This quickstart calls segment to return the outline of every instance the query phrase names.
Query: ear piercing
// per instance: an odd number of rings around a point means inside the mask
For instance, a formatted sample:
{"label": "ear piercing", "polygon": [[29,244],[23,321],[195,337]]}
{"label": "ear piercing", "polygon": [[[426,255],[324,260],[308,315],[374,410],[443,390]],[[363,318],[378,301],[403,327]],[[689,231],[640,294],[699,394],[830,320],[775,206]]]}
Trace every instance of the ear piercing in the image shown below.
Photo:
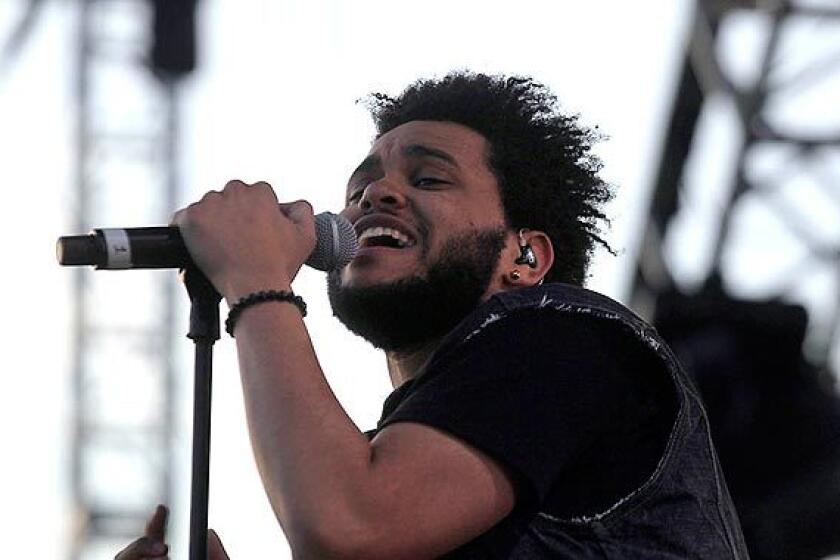
{"label": "ear piercing", "polygon": [[516,281],[520,279],[521,278],[521,274],[519,270],[515,269],[509,273],[510,280]]}

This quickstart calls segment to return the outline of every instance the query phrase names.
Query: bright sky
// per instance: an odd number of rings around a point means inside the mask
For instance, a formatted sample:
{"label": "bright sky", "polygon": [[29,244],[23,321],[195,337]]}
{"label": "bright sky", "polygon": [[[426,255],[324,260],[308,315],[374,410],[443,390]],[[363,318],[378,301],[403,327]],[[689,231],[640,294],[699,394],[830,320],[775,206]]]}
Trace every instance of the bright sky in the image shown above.
{"label": "bright sky", "polygon": [[[184,89],[183,114],[185,203],[233,178],[272,182],[281,199],[307,198],[319,211],[339,208],[346,177],[367,150],[373,131],[364,109],[353,102],[372,90],[394,93],[418,77],[442,74],[454,68],[529,74],[551,86],[569,111],[579,112],[611,138],[599,150],[605,162],[604,176],[621,187],[610,212],[614,222],[610,241],[623,253],[618,259],[600,253],[589,286],[615,297],[623,296],[643,202],[670,98],[691,2],[684,0],[650,0],[642,3],[611,0],[477,1],[427,0],[419,4],[380,0],[207,0],[202,3],[200,68]],[[0,422],[7,451],[0,482],[5,532],[4,557],[61,558],[69,534],[68,445],[69,404],[69,272],[55,265],[54,239],[71,232],[74,176],[73,100],[76,2],[46,2],[43,20],[17,64],[0,74],[0,148],[6,203],[0,207],[0,227],[6,271],[1,280],[6,319],[0,325],[5,390],[0,391]],[[231,340],[225,339],[216,346],[210,522],[221,535],[233,560],[285,556],[286,546],[261,487],[251,456]],[[373,426],[389,388],[383,357],[332,320],[320,275],[306,270],[295,285],[310,305],[309,327],[324,368],[339,399],[362,429]],[[173,558],[186,558],[187,489],[181,491],[172,526]],[[179,427],[183,466],[178,475],[183,489],[188,488],[189,404],[184,398]],[[0,38],[4,38],[25,2],[6,0],[0,6]],[[183,387],[189,387],[191,342],[182,338]],[[122,202],[142,204],[141,195],[125,191]],[[117,212],[108,225],[138,226],[151,224],[121,222]],[[124,281],[114,272],[115,287]]]}

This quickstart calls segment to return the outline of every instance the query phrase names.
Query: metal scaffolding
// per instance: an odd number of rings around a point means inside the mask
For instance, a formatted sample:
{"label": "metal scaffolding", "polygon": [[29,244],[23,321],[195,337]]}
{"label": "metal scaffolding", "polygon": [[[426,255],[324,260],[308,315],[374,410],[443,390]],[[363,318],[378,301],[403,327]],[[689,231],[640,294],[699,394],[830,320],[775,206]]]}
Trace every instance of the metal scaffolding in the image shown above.
{"label": "metal scaffolding", "polygon": [[629,305],[653,321],[694,376],[707,404],[712,431],[753,560],[813,559],[840,552],[836,526],[840,513],[840,491],[835,483],[840,466],[840,402],[836,390],[840,339],[840,105],[840,7],[837,0],[698,0],[637,261]]}
{"label": "metal scaffolding", "polygon": [[[736,145],[726,192],[719,197],[712,227],[705,223],[709,254],[705,282],[727,281],[727,253],[736,254],[746,236],[736,234],[747,213],[759,206],[772,217],[801,253],[801,259],[793,265],[765,272],[774,276],[775,295],[798,301],[804,274],[812,276],[818,271],[833,277],[834,296],[806,306],[823,320],[812,337],[811,358],[827,362],[837,341],[840,318],[840,229],[830,224],[840,224],[840,111],[835,104],[840,95],[840,6],[837,2],[766,0],[700,0],[697,5],[672,116],[666,137],[636,268],[631,297],[633,307],[651,316],[654,296],[677,286],[690,289],[674,272],[665,248],[678,218],[693,212],[692,203],[712,195],[714,187],[706,185],[706,192],[687,193],[685,170],[690,163],[714,158],[715,147],[696,139],[701,118],[726,108]],[[736,72],[726,60],[739,45],[730,40],[738,35],[753,34],[758,38],[749,67]],[[815,199],[819,199],[819,222],[813,220]],[[750,231],[752,243],[766,232]],[[823,111],[807,111],[807,105],[823,107]]]}
{"label": "metal scaffolding", "polygon": [[[108,558],[138,535],[157,503],[169,503],[172,493],[172,432],[174,410],[173,355],[173,305],[177,287],[172,271],[98,272],[82,268],[74,270],[74,317],[73,374],[74,418],[72,452],[72,491],[75,519],[70,559]],[[77,132],[78,151],[75,230],[82,233],[94,227],[144,225],[167,222],[178,200],[177,151],[178,108],[175,84],[154,76],[149,63],[153,7],[147,0],[82,0],[78,3]]]}

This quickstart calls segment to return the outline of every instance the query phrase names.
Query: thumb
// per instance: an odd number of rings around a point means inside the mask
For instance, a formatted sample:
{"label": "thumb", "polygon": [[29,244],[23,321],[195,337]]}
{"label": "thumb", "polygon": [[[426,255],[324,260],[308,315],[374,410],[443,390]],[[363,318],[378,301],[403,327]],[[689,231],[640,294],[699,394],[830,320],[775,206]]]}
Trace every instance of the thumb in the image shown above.
{"label": "thumb", "polygon": [[296,224],[305,223],[312,220],[314,215],[313,209],[310,203],[304,200],[299,200],[291,203],[281,204],[281,210],[286,216],[289,219]]}
{"label": "thumb", "polygon": [[230,560],[230,559],[224,548],[220,539],[216,532],[212,528],[208,532],[208,560]]}

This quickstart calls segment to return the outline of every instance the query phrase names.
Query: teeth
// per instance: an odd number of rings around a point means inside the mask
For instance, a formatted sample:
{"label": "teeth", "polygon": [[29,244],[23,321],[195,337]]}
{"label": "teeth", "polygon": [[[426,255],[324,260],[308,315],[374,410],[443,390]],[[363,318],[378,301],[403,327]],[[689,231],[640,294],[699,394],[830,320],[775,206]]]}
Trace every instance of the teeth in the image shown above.
{"label": "teeth", "polygon": [[363,243],[367,239],[386,235],[396,239],[400,247],[405,247],[410,245],[411,243],[410,239],[404,234],[395,229],[386,227],[373,227],[365,230],[360,234],[358,239],[359,243]]}

